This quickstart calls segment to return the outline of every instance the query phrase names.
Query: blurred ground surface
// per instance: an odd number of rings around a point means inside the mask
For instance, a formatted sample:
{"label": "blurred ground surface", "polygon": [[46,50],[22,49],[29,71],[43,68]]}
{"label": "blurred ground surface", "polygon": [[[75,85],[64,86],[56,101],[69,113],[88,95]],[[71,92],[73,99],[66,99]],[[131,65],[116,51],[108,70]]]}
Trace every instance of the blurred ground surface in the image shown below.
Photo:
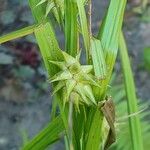
{"label": "blurred ground surface", "polygon": [[[47,82],[45,78],[46,74],[41,63],[41,58],[38,51],[38,48],[33,37],[29,36],[24,38],[13,41],[0,45],[0,61],[0,71],[0,150],[18,150],[23,143],[23,139],[27,136],[27,137],[31,138],[37,133],[49,122],[50,118],[49,114],[51,106],[50,97],[50,89]],[[144,48],[150,46],[150,14],[146,12],[149,7],[141,14],[133,13],[132,9],[138,6],[138,0],[134,0],[127,7],[127,11],[125,16],[124,29],[128,45],[130,55],[135,77],[137,88],[137,93],[139,97],[143,100],[148,100],[150,97],[150,79],[149,77],[150,73],[143,65],[143,52]],[[29,8],[26,0],[0,0],[0,35],[10,32],[33,23],[33,19]],[[98,32],[99,21],[104,14],[104,10],[106,10],[108,1],[104,0],[93,0],[93,22],[92,27],[95,34]],[[120,74],[120,67],[119,60],[117,60],[116,69],[117,74]],[[59,146],[54,147],[54,149],[63,149],[63,144],[59,142]],[[63,41],[63,36],[58,33],[59,41]],[[122,78],[120,75],[120,81]]]}

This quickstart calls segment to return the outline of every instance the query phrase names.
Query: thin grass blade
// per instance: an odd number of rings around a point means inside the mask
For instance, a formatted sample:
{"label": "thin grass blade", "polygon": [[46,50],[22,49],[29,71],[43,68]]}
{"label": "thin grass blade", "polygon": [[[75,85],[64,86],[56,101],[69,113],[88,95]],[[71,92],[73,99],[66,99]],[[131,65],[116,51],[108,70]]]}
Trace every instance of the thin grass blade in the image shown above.
{"label": "thin grass blade", "polygon": [[78,54],[79,50],[79,38],[78,40],[79,36],[78,30],[77,13],[77,7],[76,3],[72,0],[65,0],[65,48],[67,52],[71,55],[75,57]]}
{"label": "thin grass blade", "polygon": [[59,60],[63,57],[59,49],[59,47],[54,33],[52,27],[50,23],[45,23],[47,24],[43,24],[38,28],[36,28],[35,32],[34,32],[38,43],[40,48],[43,59],[49,75],[52,76],[55,74],[56,74],[57,70],[56,66],[49,62],[51,60],[55,60],[53,61]]}
{"label": "thin grass blade", "polygon": [[24,150],[43,150],[49,146],[51,144],[60,139],[62,134],[63,134],[64,130],[64,127],[63,122],[60,116],[57,117],[51,122],[37,135],[28,143],[21,149]]}
{"label": "thin grass blade", "polygon": [[[102,88],[100,93],[99,94],[98,101],[104,100],[106,93],[107,88],[110,78],[112,74],[112,70],[114,66],[116,57],[117,56],[119,40],[119,33],[120,35],[123,20],[123,16],[126,4],[126,0],[111,0],[108,10],[102,25],[100,29],[100,34],[98,35],[98,39],[100,39],[102,46],[103,51],[104,49],[104,53],[107,70],[107,79],[102,81],[102,85],[101,86]],[[103,120],[103,116],[97,108],[97,110],[93,109],[91,109],[91,113],[88,116],[88,122],[90,119],[90,123],[86,123],[91,125],[87,125],[88,127],[88,137],[87,141],[86,150],[92,150],[90,149],[97,150],[102,146],[102,140],[102,138],[101,140],[102,134]],[[93,116],[94,114],[94,118]]]}
{"label": "thin grass blade", "polygon": [[91,55],[90,52],[90,37],[88,29],[88,26],[86,14],[84,6],[84,2],[81,0],[76,0],[78,8],[79,15],[81,28],[82,33],[83,37],[84,44],[86,51],[86,56],[87,62],[89,62],[91,58],[90,55]]}
{"label": "thin grass blade", "polygon": [[41,5],[37,5],[42,1],[40,0],[28,0],[30,7],[32,11],[33,16],[35,20],[35,21],[39,23],[40,21],[40,23],[44,21],[45,21],[45,16],[47,3],[44,3],[46,2],[39,4]]}
{"label": "thin grass blade", "polygon": [[102,91],[101,92],[102,97],[106,96],[105,95],[105,92],[107,88],[108,83],[109,83],[112,72],[115,62],[118,51],[119,37],[119,35],[121,31],[123,19],[125,8],[127,0],[121,0],[123,1],[117,0],[111,0],[110,3],[107,14],[104,19],[101,26],[98,37],[101,41],[102,47],[104,51],[105,58],[107,69],[107,80],[103,81],[103,85],[104,87]]}
{"label": "thin grass blade", "polygon": [[33,33],[35,28],[39,25],[31,25],[33,26],[26,27],[22,29],[15,31],[9,34],[3,35],[5,36],[0,37],[0,44],[4,43],[8,41],[23,37],[24,36],[26,36]]}
{"label": "thin grass blade", "polygon": [[[128,107],[128,114],[132,114],[138,112],[138,104],[136,94],[134,81],[129,58],[125,41],[123,34],[121,34],[120,37],[120,44],[119,42],[120,50],[120,54],[122,65],[123,72],[125,85],[126,93],[128,99],[127,103]],[[139,114],[136,114],[138,115],[129,118],[130,132],[131,139],[132,143],[132,149],[135,150],[143,150],[143,142],[141,129],[140,120]]]}

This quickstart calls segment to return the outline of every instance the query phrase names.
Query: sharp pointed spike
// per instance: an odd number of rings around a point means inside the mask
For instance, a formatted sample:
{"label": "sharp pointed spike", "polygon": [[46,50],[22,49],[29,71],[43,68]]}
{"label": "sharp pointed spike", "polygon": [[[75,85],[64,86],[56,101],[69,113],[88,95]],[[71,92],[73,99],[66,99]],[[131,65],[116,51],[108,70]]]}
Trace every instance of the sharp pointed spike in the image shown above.
{"label": "sharp pointed spike", "polygon": [[76,81],[72,79],[70,81],[69,79],[66,83],[66,87],[67,93],[66,91],[67,97],[68,99],[70,95],[74,88],[76,84]]}
{"label": "sharp pointed spike", "polygon": [[82,87],[84,85],[77,85],[76,88],[77,93],[80,95],[82,101],[88,105],[90,105],[90,103],[87,97],[85,96],[84,91]]}
{"label": "sharp pointed spike", "polygon": [[81,55],[81,50],[80,50],[77,55],[76,58],[76,59],[79,63]]}
{"label": "sharp pointed spike", "polygon": [[83,72],[88,74],[89,73],[93,70],[93,66],[91,65],[84,65],[82,66],[81,67],[81,68]]}
{"label": "sharp pointed spike", "polygon": [[85,85],[84,88],[85,95],[90,99],[90,101],[96,105],[97,105],[95,98],[93,94],[92,88],[88,85]]}
{"label": "sharp pointed spike", "polygon": [[93,79],[91,79],[93,78],[88,75],[84,74],[83,73],[84,79],[91,85],[93,85],[99,87],[101,86]]}
{"label": "sharp pointed spike", "polygon": [[70,65],[75,63],[76,61],[76,59],[70,55],[65,52],[62,52],[65,60],[68,66],[70,66]]}
{"label": "sharp pointed spike", "polygon": [[52,61],[51,60],[49,61],[52,65],[53,64],[59,67],[60,69],[65,70],[66,68],[65,62]]}
{"label": "sharp pointed spike", "polygon": [[50,80],[50,82],[54,82],[64,80],[71,79],[72,77],[71,73],[68,71],[62,71],[53,76]]}

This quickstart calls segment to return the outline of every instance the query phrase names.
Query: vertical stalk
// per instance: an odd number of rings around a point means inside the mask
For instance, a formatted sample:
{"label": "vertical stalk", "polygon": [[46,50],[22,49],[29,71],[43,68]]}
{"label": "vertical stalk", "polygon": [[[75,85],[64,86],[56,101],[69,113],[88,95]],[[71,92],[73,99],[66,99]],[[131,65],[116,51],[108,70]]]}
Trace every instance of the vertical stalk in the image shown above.
{"label": "vertical stalk", "polygon": [[73,115],[73,104],[72,100],[70,100],[69,105],[69,110],[68,123],[68,132],[69,136],[68,134],[69,140],[69,146],[70,150],[74,150],[73,142],[72,137],[73,139],[73,117],[72,119]]}
{"label": "vertical stalk", "polygon": [[86,60],[89,65],[89,59],[90,61],[89,55],[90,51],[89,53],[90,49],[90,38],[89,34],[88,23],[86,13],[84,4],[82,0],[76,0],[78,9],[79,16],[80,20],[81,30],[83,38],[84,45],[86,52]]}
{"label": "vertical stalk", "polygon": [[77,46],[79,46],[78,31],[77,14],[77,6],[75,2],[72,1],[74,0],[65,0],[65,50],[71,55],[75,57],[77,55],[79,47]]}
{"label": "vertical stalk", "polygon": [[[120,39],[120,54],[122,65],[123,72],[125,85],[126,92],[127,98],[128,113],[129,115],[134,113],[138,112],[138,106],[136,94],[135,90],[135,86],[132,72],[130,64],[130,62],[129,58],[125,41],[123,34],[121,32]],[[141,128],[139,114],[135,115],[137,116],[129,117],[130,133],[131,138],[132,142],[132,149],[135,150],[143,150],[143,142]]]}
{"label": "vertical stalk", "polygon": [[92,52],[91,45],[92,31],[92,0],[89,0],[88,5],[89,9],[88,7],[88,20],[89,26],[88,24],[89,28],[89,37],[90,35],[89,43],[90,47],[89,45],[89,51],[88,64],[91,64],[92,62]]}
{"label": "vertical stalk", "polygon": [[92,14],[92,2],[93,1],[89,0],[88,5],[89,6],[88,11],[88,15],[89,29],[89,33],[91,39],[92,36],[92,16],[91,18]]}
{"label": "vertical stalk", "polygon": [[51,120],[53,120],[56,116],[57,104],[58,106],[57,101],[55,96],[52,103],[52,108],[51,113],[50,117],[51,115]]}

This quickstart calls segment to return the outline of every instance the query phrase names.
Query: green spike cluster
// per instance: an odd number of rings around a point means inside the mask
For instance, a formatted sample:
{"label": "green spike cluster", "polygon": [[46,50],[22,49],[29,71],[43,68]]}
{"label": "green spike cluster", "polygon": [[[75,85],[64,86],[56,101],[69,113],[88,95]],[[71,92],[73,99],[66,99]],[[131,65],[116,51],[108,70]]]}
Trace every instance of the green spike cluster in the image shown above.
{"label": "green spike cluster", "polygon": [[[92,65],[81,65],[79,62],[79,56],[75,58],[65,52],[61,51],[63,55],[64,60],[60,62],[54,61],[48,61],[52,64],[55,65],[60,68],[60,71],[50,78],[50,82],[57,82],[55,88],[54,86],[54,90],[53,94],[54,94],[60,90],[62,89],[63,93],[63,102],[64,106],[69,100],[72,100],[77,107],[78,108],[79,103],[87,103],[85,104],[90,105],[94,104],[97,105],[93,92],[92,88],[95,86],[100,88],[100,86],[98,83],[96,78],[92,75],[93,67]],[[72,96],[74,95],[79,95],[77,96]]]}

